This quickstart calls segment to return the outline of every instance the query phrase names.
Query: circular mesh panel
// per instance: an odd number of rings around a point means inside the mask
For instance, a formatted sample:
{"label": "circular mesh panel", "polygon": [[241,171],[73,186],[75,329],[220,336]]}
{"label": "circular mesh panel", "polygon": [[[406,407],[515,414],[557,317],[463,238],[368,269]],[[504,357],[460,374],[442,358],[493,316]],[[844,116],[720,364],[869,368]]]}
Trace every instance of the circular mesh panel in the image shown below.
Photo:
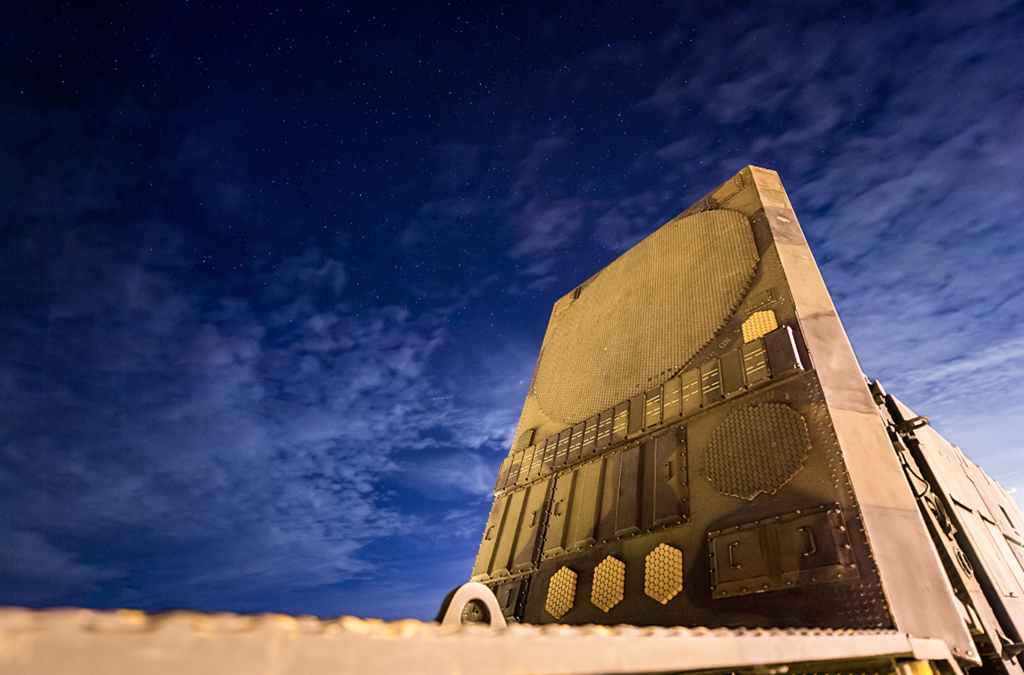
{"label": "circular mesh panel", "polygon": [[552,419],[567,424],[583,420],[647,388],[651,378],[663,379],[683,366],[714,337],[742,299],[755,270],[757,255],[748,219],[743,214],[728,210],[711,210],[669,222],[601,271],[574,301],[570,294],[556,305],[535,374],[532,390],[542,411]]}
{"label": "circular mesh panel", "polygon": [[706,448],[706,457],[708,476],[712,484],[722,493],[750,500],[760,493],[774,493],[792,478],[802,466],[811,444],[803,417],[785,404],[767,403],[735,411],[715,430]]}

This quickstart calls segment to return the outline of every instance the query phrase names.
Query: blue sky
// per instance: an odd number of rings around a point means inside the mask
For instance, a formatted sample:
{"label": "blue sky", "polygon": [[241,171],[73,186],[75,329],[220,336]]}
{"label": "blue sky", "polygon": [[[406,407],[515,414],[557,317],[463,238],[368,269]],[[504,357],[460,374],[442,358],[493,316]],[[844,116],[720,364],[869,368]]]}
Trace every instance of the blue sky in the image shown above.
{"label": "blue sky", "polygon": [[863,366],[1010,490],[1024,490],[1019,432],[1024,412],[1024,12],[1021,2],[893,3],[880,7],[782,1],[677,7],[669,3],[515,5],[339,3],[326,8],[256,3],[243,10],[204,3],[8,7],[0,32],[0,230],[0,604],[199,609],[432,618],[446,591],[468,578],[489,506],[494,474],[510,443],[553,301],[748,163],[779,171]]}

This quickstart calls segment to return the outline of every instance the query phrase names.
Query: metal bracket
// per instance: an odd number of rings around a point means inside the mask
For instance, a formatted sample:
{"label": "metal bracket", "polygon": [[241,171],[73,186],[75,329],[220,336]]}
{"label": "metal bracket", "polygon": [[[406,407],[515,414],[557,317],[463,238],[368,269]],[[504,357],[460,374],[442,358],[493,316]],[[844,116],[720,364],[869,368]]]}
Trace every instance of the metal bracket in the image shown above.
{"label": "metal bracket", "polygon": [[930,421],[928,417],[918,416],[905,421],[897,425],[896,428],[897,432],[903,435],[907,435],[918,429],[928,425]]}

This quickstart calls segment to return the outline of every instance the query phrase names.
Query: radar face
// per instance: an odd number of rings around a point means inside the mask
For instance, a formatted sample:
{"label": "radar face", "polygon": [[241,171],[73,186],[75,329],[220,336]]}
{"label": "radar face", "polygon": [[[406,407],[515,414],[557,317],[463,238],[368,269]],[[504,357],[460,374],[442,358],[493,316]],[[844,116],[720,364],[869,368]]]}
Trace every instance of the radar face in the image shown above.
{"label": "radar face", "polygon": [[[851,628],[893,628],[967,647],[970,642],[938,559],[907,560],[908,553],[930,552],[931,542],[873,400],[777,174],[749,166],[555,304],[512,449],[499,472],[494,505],[472,576],[496,590],[510,619],[532,623]],[[923,583],[939,589],[922,606],[918,589]]]}

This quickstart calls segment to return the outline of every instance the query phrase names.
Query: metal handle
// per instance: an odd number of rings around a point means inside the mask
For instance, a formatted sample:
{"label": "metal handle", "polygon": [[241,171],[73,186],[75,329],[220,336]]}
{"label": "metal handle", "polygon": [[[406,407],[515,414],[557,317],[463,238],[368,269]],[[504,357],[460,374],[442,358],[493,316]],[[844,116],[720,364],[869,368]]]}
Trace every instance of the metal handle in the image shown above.
{"label": "metal handle", "polygon": [[740,564],[735,562],[734,557],[734,548],[740,544],[739,540],[734,542],[731,542],[728,546],[729,563],[732,568],[739,569],[743,566]]}
{"label": "metal handle", "polygon": [[806,532],[808,539],[809,549],[801,554],[805,557],[812,555],[817,552],[816,541],[812,529],[806,526],[798,528],[798,532]]}

